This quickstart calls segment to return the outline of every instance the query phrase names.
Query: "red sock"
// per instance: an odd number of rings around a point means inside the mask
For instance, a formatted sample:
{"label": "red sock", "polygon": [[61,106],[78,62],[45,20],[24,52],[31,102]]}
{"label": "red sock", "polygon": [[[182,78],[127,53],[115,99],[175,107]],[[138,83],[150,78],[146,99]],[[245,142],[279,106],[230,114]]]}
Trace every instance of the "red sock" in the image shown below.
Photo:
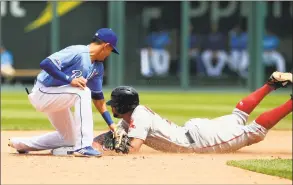
{"label": "red sock", "polygon": [[284,104],[276,108],[266,112],[263,113],[254,121],[258,124],[262,126],[267,129],[270,129],[277,124],[280,120],[286,116],[291,112],[292,112],[292,99],[291,99]]}
{"label": "red sock", "polygon": [[237,104],[236,108],[248,114],[250,114],[261,101],[264,97],[272,91],[275,89],[267,84],[265,84],[265,85],[255,91],[243,99]]}

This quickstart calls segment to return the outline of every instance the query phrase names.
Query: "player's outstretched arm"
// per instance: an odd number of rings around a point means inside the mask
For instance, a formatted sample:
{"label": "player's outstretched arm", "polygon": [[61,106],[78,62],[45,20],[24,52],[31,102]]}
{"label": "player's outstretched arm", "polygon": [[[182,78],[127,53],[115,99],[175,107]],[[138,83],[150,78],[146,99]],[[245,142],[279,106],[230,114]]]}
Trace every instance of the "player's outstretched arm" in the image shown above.
{"label": "player's outstretched arm", "polygon": [[97,97],[95,100],[93,96],[93,102],[96,108],[102,116],[109,127],[112,131],[115,131],[115,127],[116,128],[114,123],[112,119],[110,114],[107,109],[105,100],[103,99],[98,99]]}
{"label": "player's outstretched arm", "polygon": [[135,153],[139,152],[139,151],[141,147],[144,142],[142,139],[135,138],[131,138],[130,146],[131,145],[129,148],[129,153]]}
{"label": "player's outstretched arm", "polygon": [[101,72],[100,71],[99,76],[96,76],[87,83],[88,87],[90,88],[92,92],[91,93],[92,99],[95,106],[98,111],[102,116],[109,127],[112,131],[115,131],[115,126],[114,122],[113,122],[110,114],[107,109],[106,104],[104,97],[103,90],[102,92],[103,76],[103,72]]}
{"label": "player's outstretched arm", "polygon": [[[104,153],[113,155],[116,151],[116,153],[121,153],[128,154],[135,153],[139,152],[139,151],[141,147],[144,142],[142,139],[134,138],[127,138],[127,135],[125,134],[121,135],[120,134],[121,138],[117,137],[119,138],[114,138],[113,134],[111,131],[104,133],[94,138],[92,146],[100,151],[103,151],[103,156],[104,154]],[[128,141],[130,141],[129,143],[128,145]]]}

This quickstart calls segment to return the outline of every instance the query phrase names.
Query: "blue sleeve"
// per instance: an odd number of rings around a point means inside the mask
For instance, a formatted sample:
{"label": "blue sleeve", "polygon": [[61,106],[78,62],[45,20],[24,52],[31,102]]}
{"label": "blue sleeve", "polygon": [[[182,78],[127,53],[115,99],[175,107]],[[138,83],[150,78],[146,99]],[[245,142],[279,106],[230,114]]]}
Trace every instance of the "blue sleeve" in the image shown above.
{"label": "blue sleeve", "polygon": [[64,82],[70,83],[72,80],[71,78],[64,73],[58,69],[58,67],[49,59],[47,58],[43,60],[40,64],[40,68],[47,72],[49,74],[56,79]]}
{"label": "blue sleeve", "polygon": [[13,65],[13,56],[10,52],[6,51],[7,52],[3,52],[1,55],[1,63],[3,63]]}
{"label": "blue sleeve", "polygon": [[87,82],[87,85],[90,90],[94,93],[98,93],[102,92],[103,77],[102,75],[98,75],[94,77]]}
{"label": "blue sleeve", "polygon": [[13,56],[11,52],[8,52],[8,57],[7,55],[8,59],[7,60],[9,61],[12,66],[14,62]]}
{"label": "blue sleeve", "polygon": [[77,55],[78,51],[73,47],[71,46],[54,53],[46,58],[49,58],[56,67],[60,70],[65,67],[72,65],[75,61],[76,63],[75,57],[77,57]]}
{"label": "blue sleeve", "polygon": [[265,50],[269,50],[276,49],[278,48],[279,42],[278,38],[274,36],[266,36],[265,38],[264,36],[263,43],[263,47]]}
{"label": "blue sleeve", "polygon": [[96,64],[98,65],[97,70],[98,71],[97,75],[92,78],[89,79],[87,83],[88,88],[91,90],[92,99],[99,100],[104,99],[104,96],[102,90],[103,81],[104,69],[103,64]]}
{"label": "blue sleeve", "polygon": [[230,46],[232,49],[236,49],[237,48],[239,43],[238,44],[238,40],[236,36],[234,35],[233,34],[230,38]]}
{"label": "blue sleeve", "polygon": [[276,37],[274,37],[274,46],[273,44],[274,49],[277,49],[279,45],[280,42],[278,38]]}

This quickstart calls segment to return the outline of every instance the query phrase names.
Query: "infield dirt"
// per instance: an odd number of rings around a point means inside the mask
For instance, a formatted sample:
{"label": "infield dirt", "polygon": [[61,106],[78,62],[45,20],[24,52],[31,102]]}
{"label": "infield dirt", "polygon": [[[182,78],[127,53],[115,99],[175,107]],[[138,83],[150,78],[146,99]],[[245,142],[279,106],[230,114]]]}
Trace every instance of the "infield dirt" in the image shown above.
{"label": "infield dirt", "polygon": [[[281,178],[257,173],[225,165],[227,160],[255,159],[292,158],[292,131],[270,131],[264,141],[244,148],[235,153],[227,154],[172,154],[159,152],[144,146],[139,154],[131,155],[111,155],[98,158],[70,157],[61,157],[51,156],[49,151],[39,152],[33,152],[27,155],[20,155],[14,150],[7,146],[9,137],[22,137],[38,135],[46,132],[28,131],[1,131],[1,183],[4,184],[119,184],[203,184],[292,184],[291,180]],[[102,132],[96,132],[97,135]]]}

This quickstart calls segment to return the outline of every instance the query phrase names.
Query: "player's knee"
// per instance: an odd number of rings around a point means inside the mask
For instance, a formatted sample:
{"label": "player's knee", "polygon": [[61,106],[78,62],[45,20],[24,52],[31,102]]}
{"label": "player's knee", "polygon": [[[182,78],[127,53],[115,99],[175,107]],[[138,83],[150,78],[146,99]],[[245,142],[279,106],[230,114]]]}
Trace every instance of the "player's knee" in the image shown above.
{"label": "player's knee", "polygon": [[91,97],[91,92],[89,88],[87,87],[84,89],[79,89],[77,92],[78,95],[84,97]]}
{"label": "player's knee", "polygon": [[265,136],[266,135],[262,135],[256,134],[252,136],[251,135],[250,144],[255,144],[260,142],[264,140]]}
{"label": "player's knee", "polygon": [[245,125],[247,123],[249,115],[243,111],[237,108],[235,108],[232,113],[237,116],[238,120],[241,125]]}

